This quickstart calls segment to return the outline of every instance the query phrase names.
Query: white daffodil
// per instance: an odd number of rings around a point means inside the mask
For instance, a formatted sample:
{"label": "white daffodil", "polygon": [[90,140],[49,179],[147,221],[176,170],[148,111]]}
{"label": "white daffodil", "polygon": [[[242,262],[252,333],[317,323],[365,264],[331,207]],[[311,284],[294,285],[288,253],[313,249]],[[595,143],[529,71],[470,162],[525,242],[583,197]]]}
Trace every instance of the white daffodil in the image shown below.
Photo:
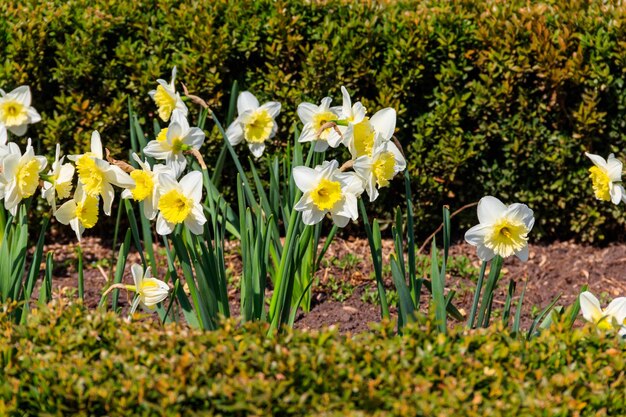
{"label": "white daffodil", "polygon": [[611,201],[615,204],[619,204],[620,201],[626,201],[626,195],[624,188],[621,184],[622,162],[615,158],[613,153],[609,155],[607,160],[598,155],[586,153],[584,154],[591,159],[595,166],[591,167],[589,170],[596,199],[607,201]]}
{"label": "white daffodil", "polygon": [[137,297],[131,308],[130,314],[132,315],[135,311],[139,303],[146,308],[152,310],[156,307],[156,305],[166,299],[170,290],[169,286],[164,282],[151,276],[151,267],[146,267],[145,274],[142,267],[136,263],[131,266],[131,271],[134,282],[134,286],[125,286],[125,288],[137,292]]}
{"label": "white daffodil", "polygon": [[405,158],[395,144],[390,141],[385,141],[380,143],[374,148],[371,156],[365,155],[361,156],[354,161],[353,169],[363,180],[365,189],[370,197],[370,201],[375,201],[379,194],[378,188],[386,187],[397,173],[404,171],[406,164]]}
{"label": "white daffodil", "polygon": [[159,214],[157,220],[157,232],[161,235],[166,235],[171,234],[177,224],[184,223],[192,233],[198,235],[203,233],[203,226],[207,221],[203,211],[201,203],[203,182],[201,173],[197,171],[192,171],[184,176],[178,183],[172,175],[165,173],[159,174],[159,199],[158,204]]}
{"label": "white daffodil", "polygon": [[28,86],[20,86],[7,94],[0,88],[0,125],[4,126],[15,135],[20,136],[25,134],[29,124],[33,124],[40,121],[41,118],[37,111],[31,106],[31,94]]}
{"label": "white daffodil", "polygon": [[177,92],[175,86],[175,81],[177,70],[175,66],[172,71],[172,76],[169,85],[164,79],[157,79],[157,83],[159,84],[156,89],[149,92],[149,96],[154,100],[158,108],[159,117],[166,122],[169,120],[173,113],[179,112],[182,116],[187,117],[188,113],[188,109]]}
{"label": "white daffodil", "polygon": [[350,96],[346,88],[342,86],[341,88],[343,99],[342,107],[332,109],[338,114],[338,119],[345,123],[337,126],[337,129],[331,129],[329,133],[328,142],[331,143],[336,143],[340,142],[347,145],[352,142],[354,125],[358,124],[363,121],[366,115],[366,108],[359,102],[352,104]]}
{"label": "white daffodil", "polygon": [[302,212],[303,222],[308,225],[319,223],[324,217],[326,213],[330,213],[334,223],[339,227],[345,227],[350,220],[358,219],[357,201],[358,197],[363,191],[363,184],[361,179],[353,172],[344,173],[339,170],[337,161],[333,160],[332,162],[325,161],[322,165],[314,169],[304,166],[298,166],[293,169],[293,175],[296,186],[303,192],[302,198],[295,204],[294,209]]}
{"label": "white daffodil", "polygon": [[56,210],[56,199],[64,199],[69,197],[72,187],[72,181],[75,169],[71,163],[67,163],[63,164],[64,157],[60,157],[60,145],[57,143],[56,148],[55,159],[52,165],[51,169],[45,177],[42,188],[42,197],[47,200],[53,211],[53,214]]}
{"label": "white daffodil", "polygon": [[8,136],[6,128],[2,125],[0,125],[0,165],[1,167],[3,157],[7,155],[9,151],[8,144]]}
{"label": "white daffodil", "polygon": [[99,204],[99,199],[95,196],[91,196],[84,192],[82,186],[79,181],[76,188],[72,199],[62,204],[54,214],[56,219],[61,223],[65,225],[69,225],[76,234],[78,241],[80,242],[85,229],[92,228],[98,222]]}
{"label": "white daffodil", "polygon": [[155,218],[158,210],[159,188],[158,178],[160,173],[168,173],[174,177],[174,173],[164,165],[158,164],[151,168],[147,161],[143,162],[137,154],[133,153],[131,157],[140,165],[141,169],[135,169],[129,174],[135,183],[134,188],[123,190],[121,198],[132,198],[136,201],[143,202],[143,213],[147,219],[152,220]]}
{"label": "white daffodil", "polygon": [[304,126],[299,138],[299,142],[314,142],[314,151],[319,152],[323,152],[330,146],[334,148],[341,144],[341,136],[336,134],[331,136],[331,132],[334,128],[328,125],[330,122],[338,120],[338,115],[335,108],[330,109],[331,98],[325,97],[319,106],[306,102],[298,105],[297,112]]}
{"label": "white daffodil", "polygon": [[2,159],[2,163],[0,173],[0,198],[4,198],[4,206],[12,215],[16,215],[19,204],[22,200],[31,196],[35,193],[40,179],[40,174],[47,164],[46,158],[42,156],[36,156],[32,147],[30,139],[28,139],[26,150],[22,155],[18,145],[9,142],[7,154]]}
{"label": "white daffodil", "polygon": [[507,257],[514,254],[521,260],[525,262],[528,258],[528,235],[534,224],[533,211],[524,204],[517,203],[507,206],[498,199],[491,196],[485,196],[478,202],[478,218],[480,223],[467,231],[464,239],[470,244],[477,247],[477,252],[480,259],[487,261],[498,255],[502,257]]}
{"label": "white daffodil", "polygon": [[186,117],[176,111],[172,116],[172,120],[169,126],[164,133],[160,132],[156,139],[149,142],[143,150],[144,155],[152,157],[159,160],[165,160],[167,166],[173,170],[177,178],[184,172],[187,164],[187,160],[184,152],[194,149],[199,150],[205,139],[205,135],[203,131],[197,127],[190,127]]}
{"label": "white daffodil", "polygon": [[103,149],[101,139],[98,132],[94,131],[91,137],[91,141],[90,145],[91,151],[85,154],[69,156],[68,159],[75,161],[79,181],[82,185],[85,193],[91,197],[101,196],[103,200],[103,210],[106,215],[110,215],[111,207],[115,196],[113,185],[123,188],[130,188],[134,186],[134,182],[132,178],[118,166],[114,165],[103,159]]}
{"label": "white daffodil", "polygon": [[252,154],[258,159],[263,153],[265,148],[265,142],[275,136],[277,129],[277,125],[275,119],[281,111],[281,104],[277,102],[267,102],[260,106],[258,101],[254,95],[247,91],[239,93],[237,101],[238,116],[231,124],[226,131],[226,135],[230,144],[234,146],[245,140]]}
{"label": "white daffodil", "polygon": [[350,140],[347,144],[354,160],[361,156],[366,155],[371,156],[375,146],[379,143],[390,141],[394,134],[396,122],[396,111],[392,108],[385,108],[375,113],[371,118],[365,117],[359,122],[353,125]]}
{"label": "white daffodil", "polygon": [[602,309],[598,300],[591,292],[586,291],[581,293],[579,298],[580,302],[581,313],[586,321],[593,323],[601,330],[617,330],[621,336],[626,335],[626,297],[619,297],[610,302],[605,310]]}

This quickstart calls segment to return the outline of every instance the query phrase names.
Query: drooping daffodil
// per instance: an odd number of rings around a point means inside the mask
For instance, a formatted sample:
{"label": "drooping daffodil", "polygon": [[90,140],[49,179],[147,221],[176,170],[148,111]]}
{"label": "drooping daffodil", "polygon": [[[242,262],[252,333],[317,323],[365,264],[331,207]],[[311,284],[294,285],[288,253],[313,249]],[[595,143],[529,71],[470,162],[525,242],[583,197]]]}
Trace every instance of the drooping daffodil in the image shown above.
{"label": "drooping daffodil", "polygon": [[155,218],[158,211],[159,187],[159,174],[168,172],[171,176],[175,176],[172,170],[165,165],[157,164],[151,167],[147,160],[143,162],[136,153],[132,153],[132,157],[139,165],[141,169],[135,169],[129,174],[135,183],[134,187],[123,191],[121,197],[124,198],[131,198],[139,202],[143,202],[143,213],[147,219],[152,220]]}
{"label": "drooping daffodil", "polygon": [[156,140],[150,141],[143,150],[144,155],[160,160],[165,160],[165,164],[172,169],[177,178],[183,173],[187,165],[187,159],[184,152],[195,150],[199,150],[205,139],[205,135],[203,131],[197,127],[190,127],[186,117],[180,113],[176,112],[172,115],[171,122],[164,135],[159,133]]}
{"label": "drooping daffodil", "polygon": [[18,136],[24,135],[29,124],[33,124],[40,121],[41,118],[37,111],[31,106],[31,93],[28,86],[20,86],[7,94],[0,88],[0,125],[4,126],[12,133]]}
{"label": "drooping daffodil", "polygon": [[2,158],[0,168],[0,199],[4,199],[4,203],[5,209],[15,216],[20,202],[25,199],[31,196],[36,192],[40,179],[40,174],[47,165],[47,161],[45,157],[35,155],[30,139],[28,139],[26,150],[23,155],[18,146],[14,143],[7,144],[7,152]]}
{"label": "drooping daffodil", "polygon": [[113,185],[126,189],[134,186],[134,182],[128,173],[124,172],[120,167],[114,165],[103,159],[103,149],[100,135],[98,131],[94,131],[91,137],[90,152],[84,154],[68,156],[68,159],[75,161],[79,181],[83,187],[83,191],[88,195],[92,197],[101,196],[103,200],[103,210],[106,215],[110,215],[111,207],[115,196]]}
{"label": "drooping daffodil", "polygon": [[596,154],[584,153],[593,162],[594,166],[589,169],[590,174],[596,199],[610,201],[614,204],[619,204],[620,201],[626,201],[626,195],[624,188],[621,184],[622,166],[622,162],[615,158],[613,153],[609,155],[607,160]]}
{"label": "drooping daffodil", "polygon": [[152,276],[150,267],[146,267],[145,274],[141,265],[133,264],[131,267],[131,271],[134,282],[134,286],[126,286],[127,289],[137,292],[137,297],[131,308],[130,314],[133,314],[139,304],[152,311],[156,306],[159,303],[166,299],[170,290],[169,286],[164,282]]}
{"label": "drooping daffodil", "polygon": [[375,201],[379,194],[378,189],[387,186],[396,174],[405,170],[406,166],[406,162],[404,157],[396,145],[390,141],[383,141],[373,148],[372,156],[366,155],[359,156],[354,162],[353,169],[363,180],[365,189],[370,199],[370,202]]}
{"label": "drooping daffodil", "polygon": [[65,225],[69,225],[76,234],[78,241],[81,241],[84,230],[91,228],[97,224],[99,212],[99,200],[97,196],[92,196],[83,191],[83,187],[79,181],[75,190],[73,198],[65,202],[58,208],[54,214],[56,219],[61,223]]}
{"label": "drooping daffodil", "polygon": [[312,103],[305,102],[298,105],[297,112],[300,119],[304,125],[298,141],[302,143],[309,142],[313,142],[315,152],[323,152],[327,150],[329,146],[335,148],[341,144],[342,140],[341,136],[337,134],[331,136],[331,132],[334,128],[330,123],[339,119],[336,108],[331,108],[330,105],[333,100],[329,97],[325,97],[319,106]]}
{"label": "drooping daffodil", "polygon": [[585,320],[595,324],[600,330],[617,330],[621,336],[626,335],[626,297],[619,297],[610,302],[606,309],[602,309],[598,300],[591,292],[587,291],[581,293],[579,297],[581,312]]}
{"label": "drooping daffodil", "polygon": [[478,257],[484,261],[490,260],[495,256],[507,257],[515,254],[520,260],[524,261],[528,260],[528,235],[534,224],[534,215],[532,210],[524,204],[516,203],[507,206],[498,199],[491,196],[485,196],[479,201],[477,209],[479,224],[468,230],[465,235],[465,240],[470,244],[477,247]]}
{"label": "drooping daffodil", "polygon": [[64,199],[69,197],[72,187],[72,182],[75,170],[74,166],[70,163],[64,163],[64,156],[60,156],[60,144],[56,145],[55,159],[51,167],[51,169],[44,177],[42,189],[42,197],[47,200],[48,204],[52,207],[53,213],[56,211],[56,203],[57,199]]}
{"label": "drooping daffodil", "polygon": [[252,154],[258,159],[263,153],[265,148],[265,142],[274,137],[277,130],[277,125],[275,119],[281,111],[281,104],[273,101],[260,105],[256,97],[248,91],[244,91],[239,94],[237,101],[237,107],[238,115],[225,132],[230,144],[234,146],[245,140]]}
{"label": "drooping daffodil", "polygon": [[188,109],[177,91],[176,93],[175,82],[177,70],[175,65],[172,71],[171,80],[169,84],[163,79],[157,79],[157,83],[159,84],[155,90],[149,91],[149,95],[155,102],[158,108],[159,117],[166,122],[169,120],[173,113],[179,113],[186,118],[188,114]]}
{"label": "drooping daffodil", "polygon": [[204,214],[201,203],[203,182],[201,173],[197,171],[192,171],[184,176],[178,183],[171,174],[165,173],[159,174],[159,197],[158,206],[159,212],[156,225],[158,234],[165,235],[172,233],[176,225],[182,223],[194,234],[199,235],[203,233],[203,226],[207,220]]}
{"label": "drooping daffodil", "polygon": [[326,161],[313,169],[305,166],[298,166],[293,169],[293,175],[296,186],[304,193],[293,209],[302,212],[302,219],[305,224],[312,225],[320,222],[328,212],[331,216],[333,221],[338,227],[345,227],[350,220],[358,219],[357,199],[364,190],[362,180],[353,172],[341,172],[338,168],[338,162],[334,160],[330,162]]}

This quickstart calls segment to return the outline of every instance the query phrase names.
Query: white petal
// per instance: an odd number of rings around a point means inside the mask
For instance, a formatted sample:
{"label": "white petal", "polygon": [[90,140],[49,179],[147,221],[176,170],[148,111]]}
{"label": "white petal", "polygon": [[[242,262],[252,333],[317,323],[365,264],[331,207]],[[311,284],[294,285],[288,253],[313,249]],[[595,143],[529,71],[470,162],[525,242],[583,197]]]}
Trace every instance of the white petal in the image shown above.
{"label": "white petal", "polygon": [[599,301],[591,292],[587,291],[581,293],[579,297],[580,305],[581,312],[585,320],[589,322],[594,322],[603,316]]}
{"label": "white petal", "polygon": [[179,187],[178,183],[174,177],[170,174],[165,172],[158,174],[158,178],[159,185],[162,195],[171,190]]}
{"label": "white petal", "polygon": [[174,225],[168,222],[163,218],[162,214],[159,213],[157,220],[156,227],[157,233],[160,235],[168,235],[172,233],[174,228]]}
{"label": "white petal", "polygon": [[231,123],[226,132],[227,139],[231,145],[235,146],[241,142],[244,138],[244,133],[239,118]]}
{"label": "white petal", "polygon": [[309,142],[315,140],[316,140],[316,136],[317,132],[316,131],[311,124],[312,123],[308,123],[306,124],[305,124],[302,130],[298,140],[301,143]]}
{"label": "white petal", "polygon": [[613,184],[610,188],[610,192],[611,200],[613,204],[619,204],[619,203],[622,199],[624,190],[622,186],[617,184]]}
{"label": "white petal", "polygon": [[266,109],[272,119],[275,119],[279,114],[281,110],[281,104],[277,102],[268,102],[263,104],[260,108],[262,109]]}
{"label": "white petal", "polygon": [[593,163],[597,166],[605,170],[607,170],[607,163],[604,158],[598,155],[585,152],[585,155],[589,158],[590,158]]}
{"label": "white petal", "polygon": [[617,182],[621,181],[621,178],[623,165],[621,161],[615,158],[613,154],[610,154],[607,161],[607,172],[611,180],[612,181]]}
{"label": "white petal", "polygon": [[103,189],[101,194],[103,202],[103,210],[106,215],[110,217],[112,203],[114,199],[115,194],[112,186],[107,183],[103,183],[102,186]]}
{"label": "white petal", "polygon": [[311,168],[304,166],[298,166],[293,168],[292,174],[296,185],[301,191],[305,193],[310,191],[317,187],[322,176],[319,172]]}
{"label": "white petal", "polygon": [[528,245],[525,246],[519,251],[514,254],[522,261],[525,262],[528,260],[529,254],[529,250]]}
{"label": "white petal", "polygon": [[244,91],[239,94],[237,102],[237,107],[239,115],[247,111],[254,111],[259,107],[259,103],[255,96],[248,91]]}
{"label": "white petal", "polygon": [[308,210],[302,211],[302,219],[304,224],[309,225],[313,225],[318,223],[323,220],[325,213],[325,212],[313,208]]}
{"label": "white petal", "polygon": [[13,98],[21,104],[28,107],[31,103],[31,97],[30,88],[27,86],[19,86],[9,93],[8,96]]}
{"label": "white petal", "polygon": [[189,197],[197,203],[201,201],[202,197],[202,193],[203,181],[202,174],[198,171],[192,171],[184,176],[180,181],[180,185],[183,190],[184,194]]}
{"label": "white petal", "polygon": [[492,228],[486,224],[479,224],[474,226],[468,230],[465,234],[465,239],[470,245],[477,246],[484,244],[485,238]]}
{"label": "white petal", "polygon": [[97,158],[102,159],[103,159],[103,149],[100,135],[98,131],[94,131],[92,132],[91,141],[91,151]]}
{"label": "white petal", "polygon": [[349,94],[347,90],[344,86],[341,86],[342,98],[343,98],[342,109],[342,117],[346,118],[350,116],[352,112],[352,108],[351,99]]}
{"label": "white petal", "polygon": [[143,268],[141,265],[137,264],[133,264],[131,267],[131,272],[136,289],[139,290],[142,282],[143,280]]}
{"label": "white petal", "polygon": [[263,143],[249,143],[248,146],[251,152],[255,158],[259,158],[261,157],[263,153],[265,148],[265,144]]}
{"label": "white petal", "polygon": [[323,152],[327,150],[329,146],[328,142],[323,140],[316,140],[312,143],[314,143],[314,151],[317,152]]}
{"label": "white petal", "polygon": [[333,100],[329,97],[324,97],[326,98],[323,98],[319,107],[319,111],[321,112],[326,111],[330,109],[330,105],[332,101]]}
{"label": "white petal", "polygon": [[194,128],[190,128],[187,134],[183,140],[183,143],[190,146],[194,149],[198,150],[202,145],[205,139],[205,133],[200,129],[196,127],[192,127]]}
{"label": "white petal", "polygon": [[381,134],[384,140],[389,140],[393,135],[395,130],[396,120],[396,111],[392,108],[386,108],[381,110],[374,114],[370,120],[370,122],[377,133]]}
{"label": "white petal", "polygon": [[477,255],[480,259],[484,261],[488,261],[495,257],[495,253],[490,249],[483,245],[479,245],[477,248]]}
{"label": "white petal", "polygon": [[9,131],[15,135],[18,136],[22,136],[26,133],[28,126],[27,124],[22,124],[24,125],[8,127]]}
{"label": "white petal", "polygon": [[200,204],[196,204],[192,209],[192,214],[185,219],[184,223],[189,229],[193,234],[200,235],[204,233],[203,225],[208,221],[204,215],[202,208]]}
{"label": "white petal", "polygon": [[349,222],[350,218],[337,214],[331,213],[331,216],[333,221],[336,226],[342,228],[346,226]]}
{"label": "white petal", "polygon": [[315,113],[319,112],[318,106],[307,102],[298,104],[297,113],[302,123],[306,125],[312,122]]}
{"label": "white petal", "polygon": [[106,168],[102,169],[105,174],[105,178],[112,184],[122,188],[131,188],[135,186],[135,182],[129,174],[124,171],[119,167],[114,165],[109,165],[105,162],[100,160],[96,160],[98,166],[100,169],[100,162],[103,162],[108,165]]}
{"label": "white petal", "polygon": [[504,215],[508,218],[512,218],[517,220],[521,220],[525,225],[529,231],[533,228],[534,224],[534,212],[527,205],[519,203],[514,203],[509,206],[506,211]]}
{"label": "white petal", "polygon": [[488,224],[493,223],[499,219],[506,212],[507,206],[503,204],[500,200],[494,197],[490,196],[485,196],[479,201],[477,210],[478,218],[479,222]]}
{"label": "white petal", "polygon": [[56,211],[54,215],[57,220],[58,221],[66,226],[74,217],[75,219],[76,204],[74,200],[69,200],[59,207]]}

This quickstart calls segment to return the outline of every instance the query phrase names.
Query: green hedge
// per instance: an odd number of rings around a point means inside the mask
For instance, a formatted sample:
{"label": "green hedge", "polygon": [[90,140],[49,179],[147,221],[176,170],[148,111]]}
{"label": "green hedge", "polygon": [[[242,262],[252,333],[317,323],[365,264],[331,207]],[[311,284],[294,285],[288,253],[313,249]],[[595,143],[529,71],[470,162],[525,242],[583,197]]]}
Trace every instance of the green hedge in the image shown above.
{"label": "green hedge", "polygon": [[588,328],[566,332],[554,328],[529,342],[520,341],[498,327],[464,334],[454,330],[447,338],[428,325],[407,328],[404,336],[394,336],[392,327],[379,326],[375,331],[351,337],[330,330],[307,332],[286,330],[284,334],[266,337],[267,327],[258,324],[239,327],[228,321],[220,331],[204,332],[169,325],[163,328],[149,320],[130,323],[110,313],[88,312],[74,304],[32,313],[25,325],[14,325],[4,313],[0,313],[0,415],[131,415],[338,416],[384,415],[389,416],[583,416],[626,415],[626,344]]}
{"label": "green hedge", "polygon": [[[30,131],[52,150],[51,144],[60,140],[68,153],[84,147],[92,129],[100,129],[106,142],[119,150],[127,143],[127,96],[149,126],[155,110],[146,93],[155,86],[155,78],[168,78],[173,65],[178,65],[180,78],[193,92],[205,97],[222,118],[233,80],[263,99],[283,102],[282,127],[273,149],[285,146],[297,104],[304,100],[318,101],[328,93],[338,101],[342,83],[372,111],[391,105],[399,110],[398,137],[405,147],[418,198],[417,213],[421,232],[431,232],[440,221],[440,206],[446,202],[455,209],[488,193],[510,202],[523,201],[537,212],[537,236],[597,240],[623,235],[624,218],[620,208],[594,200],[587,174],[586,150],[606,156],[612,150],[620,157],[626,134],[626,91],[624,87],[626,8],[609,6],[602,0],[555,0],[538,3],[521,0],[494,2],[490,0],[365,2],[284,0],[235,0],[182,2],[167,0],[145,2],[97,0],[5,0],[0,7],[0,82],[5,90],[25,83],[34,87],[34,103],[44,120]],[[219,150],[219,141],[215,129],[205,150],[211,162]],[[380,201],[396,201],[403,187],[399,182]],[[387,214],[390,208],[379,202],[379,210]]]}

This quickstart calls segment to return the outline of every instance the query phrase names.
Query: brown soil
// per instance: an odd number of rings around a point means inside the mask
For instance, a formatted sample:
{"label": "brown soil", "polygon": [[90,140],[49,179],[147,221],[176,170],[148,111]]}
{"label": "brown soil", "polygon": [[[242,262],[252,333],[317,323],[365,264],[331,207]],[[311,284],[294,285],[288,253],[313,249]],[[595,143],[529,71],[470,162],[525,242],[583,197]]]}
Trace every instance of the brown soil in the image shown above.
{"label": "brown soil", "polygon": [[[547,245],[530,245],[530,259],[526,263],[510,258],[505,261],[494,304],[495,319],[503,306],[509,281],[516,280],[517,286],[514,304],[519,297],[525,282],[528,281],[523,307],[522,327],[528,327],[537,311],[550,303],[560,293],[559,305],[571,305],[585,284],[604,304],[614,297],[626,295],[626,245],[613,245],[602,249],[569,242],[557,242]],[[314,329],[326,326],[337,326],[341,332],[360,332],[368,330],[369,324],[380,320],[380,308],[376,301],[375,283],[367,241],[362,239],[346,240],[336,239],[329,249],[316,276],[317,281],[314,285],[310,313],[299,313],[295,326],[304,329]],[[84,256],[85,302],[91,309],[97,306],[116,259],[109,247],[96,238],[87,238],[81,243]],[[475,282],[480,264],[473,247],[464,243],[452,246],[450,253],[452,261],[445,288],[456,291],[455,304],[463,314],[470,310]],[[45,251],[53,251],[55,264],[53,290],[55,296],[76,294],[77,278],[74,243],[62,244],[58,243],[46,246]],[[235,248],[230,248],[226,262],[235,283],[241,272],[241,264]],[[123,282],[132,283],[129,264],[140,260],[135,252],[129,256]],[[238,315],[238,291],[234,287],[230,289],[232,315]],[[388,263],[388,256],[394,245],[390,240],[383,243],[384,263]],[[128,300],[123,294],[120,298],[120,306],[125,311],[128,307]],[[423,311],[426,307],[429,295],[423,294],[421,302]],[[160,277],[165,272],[165,260],[163,256],[159,270]],[[394,289],[386,270],[386,287],[390,290]],[[392,305],[391,312],[395,316],[396,310]]]}

